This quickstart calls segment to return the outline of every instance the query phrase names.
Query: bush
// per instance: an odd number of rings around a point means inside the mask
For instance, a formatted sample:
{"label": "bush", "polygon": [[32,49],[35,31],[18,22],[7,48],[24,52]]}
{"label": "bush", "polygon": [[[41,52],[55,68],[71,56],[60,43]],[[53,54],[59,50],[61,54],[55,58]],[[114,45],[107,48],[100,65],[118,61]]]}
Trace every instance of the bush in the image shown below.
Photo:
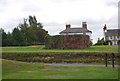
{"label": "bush", "polygon": [[49,35],[45,37],[45,48],[48,49],[63,49],[64,47],[63,40],[63,36],[59,35],[53,36],[49,36]]}

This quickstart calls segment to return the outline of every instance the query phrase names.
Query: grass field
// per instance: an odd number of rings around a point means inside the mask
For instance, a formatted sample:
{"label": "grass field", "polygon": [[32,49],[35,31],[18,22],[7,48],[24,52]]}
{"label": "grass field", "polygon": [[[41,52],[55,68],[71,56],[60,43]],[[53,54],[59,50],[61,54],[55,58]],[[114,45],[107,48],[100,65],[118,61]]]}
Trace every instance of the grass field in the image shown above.
{"label": "grass field", "polygon": [[118,46],[91,46],[90,48],[86,49],[68,49],[70,50],[66,49],[65,50],[59,49],[43,49],[44,47],[44,45],[40,45],[36,46],[28,46],[14,47],[2,47],[1,50],[2,48],[2,52],[105,52],[112,53],[112,52],[114,53],[118,53]]}
{"label": "grass field", "polygon": [[47,65],[36,63],[28,63],[15,61],[9,60],[3,60],[3,79],[118,79],[118,68],[106,67],[108,68],[104,67],[98,67],[88,66],[90,67],[86,66],[55,66]]}

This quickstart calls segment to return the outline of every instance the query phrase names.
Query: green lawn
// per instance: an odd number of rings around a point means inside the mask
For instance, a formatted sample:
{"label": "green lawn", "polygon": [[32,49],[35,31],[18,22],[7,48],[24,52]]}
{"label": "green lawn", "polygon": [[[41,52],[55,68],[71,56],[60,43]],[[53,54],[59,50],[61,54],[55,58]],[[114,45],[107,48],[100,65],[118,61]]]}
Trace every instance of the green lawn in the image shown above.
{"label": "green lawn", "polygon": [[58,49],[43,49],[44,47],[44,45],[40,45],[36,46],[29,46],[15,47],[2,47],[2,51],[5,52],[111,52],[118,53],[118,46],[91,46],[90,48],[86,49],[64,49],[66,50]]}
{"label": "green lawn", "polygon": [[106,67],[84,66],[55,66],[47,65],[36,63],[28,63],[15,61],[9,60],[3,60],[3,77],[1,78],[6,79],[118,79],[118,68]]}

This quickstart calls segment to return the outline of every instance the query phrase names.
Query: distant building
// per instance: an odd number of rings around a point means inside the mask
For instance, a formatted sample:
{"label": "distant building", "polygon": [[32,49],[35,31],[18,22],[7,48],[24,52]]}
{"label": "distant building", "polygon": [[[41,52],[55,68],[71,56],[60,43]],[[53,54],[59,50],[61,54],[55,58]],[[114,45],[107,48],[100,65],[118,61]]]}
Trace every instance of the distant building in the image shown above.
{"label": "distant building", "polygon": [[68,24],[66,25],[66,29],[61,32],[60,31],[60,35],[89,35],[91,39],[91,36],[92,32],[91,31],[87,29],[87,25],[86,22],[82,22],[82,27],[73,28],[72,29],[70,24]]}
{"label": "distant building", "polygon": [[120,37],[120,29],[107,29],[106,24],[103,29],[104,33],[104,39],[105,41],[109,41],[108,44],[109,45],[119,45]]}

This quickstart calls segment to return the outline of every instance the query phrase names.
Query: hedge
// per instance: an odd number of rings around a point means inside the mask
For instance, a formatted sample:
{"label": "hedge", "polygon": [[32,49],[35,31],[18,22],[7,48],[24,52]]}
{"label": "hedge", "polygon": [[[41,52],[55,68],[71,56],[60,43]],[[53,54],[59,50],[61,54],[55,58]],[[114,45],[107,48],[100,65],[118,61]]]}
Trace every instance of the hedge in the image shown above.
{"label": "hedge", "polygon": [[45,48],[48,49],[63,49],[64,47],[63,38],[64,37],[60,35],[57,35],[53,36],[46,36],[45,39]]}
{"label": "hedge", "polygon": [[[51,63],[94,63],[92,62],[97,63],[104,63],[105,54],[103,53],[104,54],[96,53],[98,54],[94,53],[85,53],[69,52],[61,52],[63,53],[59,52],[55,53],[56,52],[50,53],[52,52],[48,53],[40,52],[42,53],[3,53],[2,56],[3,59],[13,60],[27,62],[36,62]],[[119,58],[118,54],[115,54],[115,63],[118,63],[118,56]],[[110,54],[108,59],[109,63],[111,63],[111,56]]]}

